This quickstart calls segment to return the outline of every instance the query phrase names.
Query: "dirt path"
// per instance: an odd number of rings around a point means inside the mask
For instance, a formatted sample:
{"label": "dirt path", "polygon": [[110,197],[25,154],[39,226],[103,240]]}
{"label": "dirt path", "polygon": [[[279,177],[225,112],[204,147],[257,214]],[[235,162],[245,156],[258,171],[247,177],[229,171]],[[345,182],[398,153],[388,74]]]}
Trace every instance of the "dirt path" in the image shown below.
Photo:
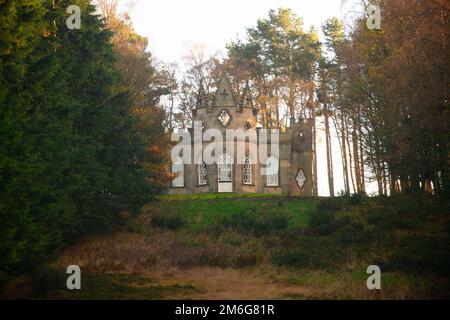
{"label": "dirt path", "polygon": [[263,277],[255,271],[236,269],[227,269],[207,267],[197,267],[195,268],[182,270],[178,269],[172,269],[168,271],[153,272],[148,275],[157,280],[160,284],[165,286],[177,284],[182,285],[191,285],[199,290],[195,293],[190,293],[184,296],[176,295],[166,297],[169,299],[209,299],[228,300],[233,299],[242,300],[259,299],[263,300],[268,299],[281,299],[298,298],[310,296],[312,293],[310,289],[304,287],[291,285],[286,285],[272,281]]}

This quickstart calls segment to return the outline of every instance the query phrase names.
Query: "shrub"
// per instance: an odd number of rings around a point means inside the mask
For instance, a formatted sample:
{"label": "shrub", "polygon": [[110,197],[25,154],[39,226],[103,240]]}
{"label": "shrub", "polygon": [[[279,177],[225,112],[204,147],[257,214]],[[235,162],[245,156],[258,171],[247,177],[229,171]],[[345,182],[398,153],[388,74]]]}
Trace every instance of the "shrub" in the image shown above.
{"label": "shrub", "polygon": [[242,211],[223,216],[218,222],[226,228],[230,228],[241,233],[253,233],[254,235],[259,237],[265,235],[282,230],[286,230],[289,223],[289,217],[284,213],[276,213],[272,212],[264,214],[265,213],[257,213],[250,211]]}
{"label": "shrub", "polygon": [[260,254],[252,252],[244,252],[240,253],[234,258],[233,265],[238,268],[251,267],[252,267],[260,263],[263,259],[263,258]]}
{"label": "shrub", "polygon": [[370,224],[375,225],[378,230],[382,230],[386,231],[398,229],[414,229],[419,228],[423,219],[423,214],[418,212],[395,208],[386,206],[387,207],[376,207],[368,211],[367,222]]}
{"label": "shrub", "polygon": [[331,238],[319,238],[311,236],[301,236],[296,246],[277,249],[271,253],[271,262],[278,266],[302,267],[309,268],[330,269],[334,268],[345,259],[345,253],[343,249],[336,246]]}
{"label": "shrub", "polygon": [[319,200],[317,205],[317,209],[320,211],[338,211],[343,209],[345,205],[345,201],[344,197],[334,197],[332,198],[328,198]]}
{"label": "shrub", "polygon": [[247,211],[240,211],[233,213],[222,216],[219,220],[219,223],[223,225],[226,228],[237,229],[235,230],[240,231],[251,230],[254,223],[255,217],[252,217],[252,213]]}
{"label": "shrub", "polygon": [[443,276],[450,276],[450,237],[429,237],[417,236],[415,235],[406,237],[400,241],[399,247],[392,256],[388,262],[388,266],[400,270],[408,272],[427,272],[439,274]]}
{"label": "shrub", "polygon": [[275,265],[280,266],[306,267],[310,263],[311,257],[311,253],[306,250],[297,249],[289,248],[291,249],[284,248],[276,251],[272,254],[272,261]]}
{"label": "shrub", "polygon": [[181,215],[173,213],[165,214],[161,213],[152,217],[152,224],[158,227],[172,230],[176,230],[184,226],[185,226],[186,222]]}
{"label": "shrub", "polygon": [[356,193],[358,194],[354,194],[349,197],[349,203],[352,205],[358,205],[362,204],[364,199],[367,197],[365,194],[361,193]]}
{"label": "shrub", "polygon": [[313,233],[320,235],[328,235],[334,232],[335,224],[334,226],[335,220],[335,213],[331,211],[316,211],[311,215],[310,220],[310,228]]}
{"label": "shrub", "polygon": [[32,284],[35,294],[42,296],[52,291],[65,290],[67,289],[66,285],[66,281],[68,276],[63,268],[47,267],[40,267],[33,275]]}
{"label": "shrub", "polygon": [[347,221],[349,222],[338,228],[334,234],[334,238],[336,239],[336,243],[344,245],[349,245],[356,244],[365,243],[371,239],[371,233],[367,229],[363,223],[356,221]]}

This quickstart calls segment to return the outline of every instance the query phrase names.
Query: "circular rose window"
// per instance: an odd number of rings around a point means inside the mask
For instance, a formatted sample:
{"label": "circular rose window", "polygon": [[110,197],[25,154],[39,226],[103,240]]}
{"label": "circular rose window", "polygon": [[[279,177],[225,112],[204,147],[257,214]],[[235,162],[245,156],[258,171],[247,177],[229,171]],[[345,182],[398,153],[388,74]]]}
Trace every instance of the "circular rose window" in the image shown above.
{"label": "circular rose window", "polygon": [[223,110],[219,113],[218,118],[218,120],[220,124],[224,127],[228,126],[231,122],[232,118],[228,111],[227,110]]}

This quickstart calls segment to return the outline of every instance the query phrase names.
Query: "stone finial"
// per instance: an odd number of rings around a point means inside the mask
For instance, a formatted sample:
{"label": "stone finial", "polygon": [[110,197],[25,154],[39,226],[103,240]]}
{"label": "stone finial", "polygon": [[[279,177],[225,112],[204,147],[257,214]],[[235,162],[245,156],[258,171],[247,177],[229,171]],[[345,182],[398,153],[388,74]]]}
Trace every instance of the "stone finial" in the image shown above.
{"label": "stone finial", "polygon": [[249,82],[247,79],[246,84],[241,97],[239,106],[241,111],[245,108],[254,109],[253,101],[252,99],[251,92],[249,84]]}
{"label": "stone finial", "polygon": [[209,107],[208,106],[207,97],[205,90],[204,91],[203,81],[201,81],[199,88],[199,90],[197,96],[196,109],[205,108]]}
{"label": "stone finial", "polygon": [[290,119],[290,126],[291,128],[294,127],[295,123],[295,119],[296,118],[292,117]]}

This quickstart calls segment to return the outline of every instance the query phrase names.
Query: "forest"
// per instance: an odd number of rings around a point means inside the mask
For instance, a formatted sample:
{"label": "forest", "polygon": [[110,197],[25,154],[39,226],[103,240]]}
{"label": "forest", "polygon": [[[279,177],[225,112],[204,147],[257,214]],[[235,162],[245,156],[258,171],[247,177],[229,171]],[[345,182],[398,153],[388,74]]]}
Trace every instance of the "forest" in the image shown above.
{"label": "forest", "polygon": [[[135,32],[128,13],[118,13],[118,1],[60,0],[0,0],[0,287],[52,258],[59,250],[88,236],[106,233],[130,218],[137,216],[143,206],[153,201],[171,181],[169,150],[171,133],[177,128],[189,128],[200,85],[204,87],[208,98],[212,99],[220,74],[229,73],[236,92],[248,83],[259,113],[259,121],[264,127],[286,129],[291,118],[312,118],[314,124],[323,124],[323,131],[314,126],[314,195],[318,195],[317,139],[323,136],[326,143],[327,180],[330,196],[365,195],[368,181],[377,182],[378,197],[389,197],[398,194],[413,197],[429,196],[448,210],[450,185],[449,35],[450,25],[450,3],[445,0],[371,0],[364,3],[379,5],[382,13],[381,29],[368,29],[366,14],[356,16],[349,27],[335,17],[323,22],[322,30],[306,29],[299,15],[287,8],[274,9],[247,29],[246,36],[228,43],[225,57],[209,55],[200,47],[193,48],[185,57],[186,69],[181,75],[177,67],[154,58],[148,49],[148,40]],[[66,27],[67,7],[75,4],[81,8],[82,27],[74,31]],[[344,180],[344,191],[335,190],[336,177]],[[338,171],[333,164],[337,153],[342,159],[342,167]]]}
{"label": "forest", "polygon": [[[341,175],[344,181],[344,194],[365,193],[365,181],[377,181],[378,195],[388,195],[394,192],[425,192],[437,194],[448,192],[449,139],[448,86],[449,56],[447,52],[449,23],[448,16],[449,5],[446,1],[432,0],[428,1],[380,1],[383,27],[379,30],[368,28],[366,15],[358,16],[349,30],[336,18],[331,18],[322,24],[323,41],[319,36],[319,30],[305,29],[301,18],[289,9],[271,10],[266,18],[257,21],[256,26],[247,28],[247,38],[228,43],[228,55],[223,61],[214,56],[205,56],[201,48],[194,48],[186,58],[189,69],[179,85],[179,90],[174,94],[180,103],[175,113],[172,103],[165,103],[170,127],[189,127],[192,109],[195,105],[195,94],[202,83],[211,100],[218,77],[225,69],[232,77],[236,92],[249,82],[262,126],[270,128],[287,128],[291,118],[312,118],[315,124],[324,123],[324,134],[314,128],[314,145],[322,133],[326,142],[329,193],[332,197],[338,193],[334,188],[334,176]],[[334,172],[332,147],[337,149],[343,160],[341,172]],[[314,160],[315,184],[314,191],[317,196],[317,154]],[[332,132],[336,132],[336,139],[332,139]]]}

